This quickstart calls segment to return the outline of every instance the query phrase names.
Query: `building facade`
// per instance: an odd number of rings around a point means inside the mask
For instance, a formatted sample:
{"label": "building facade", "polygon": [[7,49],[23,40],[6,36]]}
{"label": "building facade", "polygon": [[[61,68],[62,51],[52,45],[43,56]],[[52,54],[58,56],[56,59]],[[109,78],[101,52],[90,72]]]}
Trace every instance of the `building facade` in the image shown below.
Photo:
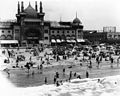
{"label": "building facade", "polygon": [[113,44],[120,43],[120,32],[110,32],[102,31],[104,32],[99,32],[96,30],[83,30],[83,39],[86,39],[90,41],[92,45],[93,44],[97,44],[104,43]]}
{"label": "building facade", "polygon": [[18,40],[21,45],[23,41],[24,42],[27,42],[27,44],[37,44],[42,43],[47,44],[56,43],[60,43],[65,41],[66,42],[70,42],[72,43],[77,42],[78,39],[83,39],[83,31],[82,33],[83,27],[82,22],[77,17],[71,22],[58,22],[48,21],[44,20],[45,13],[43,11],[42,1],[41,3],[40,1],[39,8],[38,7],[37,2],[35,2],[35,8],[32,7],[30,3],[29,4],[27,8],[24,8],[24,4],[22,1],[21,4],[18,2],[17,14],[16,15],[17,20],[16,21],[4,22],[0,22],[0,40]]}
{"label": "building facade", "polygon": [[107,37],[108,43],[114,44],[119,43],[120,43],[120,32],[107,32]]}
{"label": "building facade", "polygon": [[11,22],[0,22],[0,40],[12,40],[13,38],[13,23]]}
{"label": "building facade", "polygon": [[83,30],[83,38],[88,40],[92,43],[90,44],[98,44],[107,42],[108,38],[107,40],[107,32],[97,32],[97,30]]}

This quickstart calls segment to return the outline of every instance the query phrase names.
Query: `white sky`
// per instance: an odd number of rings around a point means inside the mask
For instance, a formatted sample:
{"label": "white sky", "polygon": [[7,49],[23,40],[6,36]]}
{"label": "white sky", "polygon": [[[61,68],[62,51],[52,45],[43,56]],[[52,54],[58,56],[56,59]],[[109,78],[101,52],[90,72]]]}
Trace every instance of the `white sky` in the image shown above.
{"label": "white sky", "polygon": [[93,29],[102,30],[103,26],[116,26],[118,32],[119,31],[120,33],[120,0],[6,0],[0,0],[0,16],[1,20],[8,19],[16,19],[15,15],[17,12],[17,5],[18,1],[24,1],[24,8],[26,8],[28,6],[29,2],[30,1],[31,4],[34,8],[35,4],[35,1],[38,1],[38,5],[39,7],[39,2],[42,1],[43,5],[43,9],[45,13],[45,20],[58,21],[60,20],[60,16],[62,17],[62,21],[71,21],[75,18],[76,14],[76,10],[77,11],[78,17],[82,22],[83,26],[84,24],[84,29]]}

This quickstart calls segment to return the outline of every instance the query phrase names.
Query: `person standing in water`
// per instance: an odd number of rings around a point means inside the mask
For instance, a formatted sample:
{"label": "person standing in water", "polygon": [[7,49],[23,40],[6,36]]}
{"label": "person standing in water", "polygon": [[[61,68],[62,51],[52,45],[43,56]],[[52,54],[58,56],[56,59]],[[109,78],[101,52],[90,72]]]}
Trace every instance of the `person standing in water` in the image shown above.
{"label": "person standing in water", "polygon": [[89,78],[89,73],[90,72],[86,71],[86,78]]}
{"label": "person standing in water", "polygon": [[65,68],[63,68],[63,76],[65,76]]}
{"label": "person standing in water", "polygon": [[47,77],[45,77],[45,84],[47,84]]}

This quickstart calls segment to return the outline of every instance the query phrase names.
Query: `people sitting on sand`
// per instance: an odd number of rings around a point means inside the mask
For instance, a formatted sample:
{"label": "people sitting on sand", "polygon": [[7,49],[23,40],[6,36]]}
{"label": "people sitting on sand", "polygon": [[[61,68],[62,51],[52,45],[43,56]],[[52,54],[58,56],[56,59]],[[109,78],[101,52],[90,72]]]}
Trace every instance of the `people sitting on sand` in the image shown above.
{"label": "people sitting on sand", "polygon": [[60,87],[60,84],[58,80],[56,83],[57,88],[59,85]]}
{"label": "people sitting on sand", "polygon": [[79,79],[81,79],[81,76],[79,75],[76,77]]}
{"label": "people sitting on sand", "polygon": [[76,75],[76,71],[74,74],[74,77],[76,77],[77,73]]}

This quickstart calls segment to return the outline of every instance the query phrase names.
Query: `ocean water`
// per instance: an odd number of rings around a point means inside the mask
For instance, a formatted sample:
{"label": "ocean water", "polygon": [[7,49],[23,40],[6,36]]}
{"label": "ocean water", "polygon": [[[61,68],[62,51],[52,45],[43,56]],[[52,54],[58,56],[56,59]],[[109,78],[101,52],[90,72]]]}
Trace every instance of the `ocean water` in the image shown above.
{"label": "ocean water", "polygon": [[16,87],[9,82],[1,73],[0,75],[0,87],[1,93],[0,91],[0,96],[120,96],[120,75],[115,76],[111,76],[102,78],[101,77],[99,82],[98,83],[98,78],[91,79],[87,78],[89,79],[75,79],[70,82],[66,82],[62,85],[58,87],[57,86],[53,84],[49,85],[45,85],[34,87],[30,87],[22,88]]}

